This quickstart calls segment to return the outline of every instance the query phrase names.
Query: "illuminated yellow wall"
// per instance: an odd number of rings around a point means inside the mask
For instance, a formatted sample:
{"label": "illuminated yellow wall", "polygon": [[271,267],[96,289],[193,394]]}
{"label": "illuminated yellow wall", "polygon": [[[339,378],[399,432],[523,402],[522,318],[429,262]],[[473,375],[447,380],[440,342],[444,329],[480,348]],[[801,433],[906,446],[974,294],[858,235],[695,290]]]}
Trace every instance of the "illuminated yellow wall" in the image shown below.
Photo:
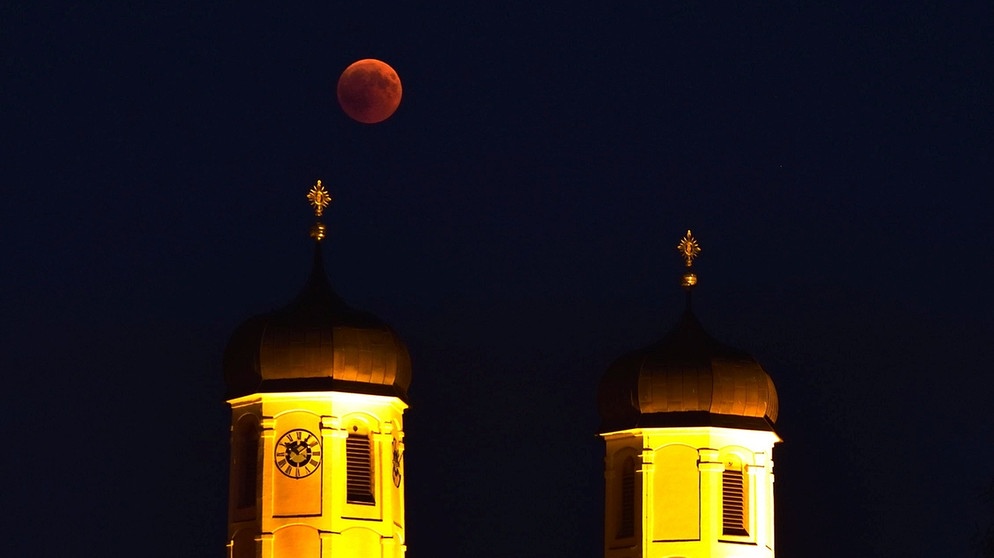
{"label": "illuminated yellow wall", "polygon": [[[402,558],[406,550],[404,526],[403,413],[407,406],[399,398],[338,392],[256,394],[230,400],[232,411],[232,456],[229,507],[229,558],[314,558],[321,557]],[[350,432],[369,436],[371,451],[372,503],[350,502],[347,497],[346,442]],[[298,432],[309,443],[307,463],[296,469],[286,463],[286,441],[294,441]],[[278,471],[281,462],[287,472]]]}
{"label": "illuminated yellow wall", "polygon": [[[774,558],[773,464],[772,448],[780,439],[772,432],[710,427],[632,429],[602,434],[606,444],[605,463],[605,558],[665,558],[674,557],[697,558]],[[730,534],[723,529],[722,494],[722,475],[726,468],[730,471],[742,471],[743,487],[742,509],[745,534]],[[626,461],[631,456],[635,457],[634,488],[626,488],[624,469]],[[625,526],[625,513],[634,517],[634,529],[630,531]],[[634,498],[626,497],[625,490],[634,490]],[[634,509],[627,509],[625,501],[631,502]]]}

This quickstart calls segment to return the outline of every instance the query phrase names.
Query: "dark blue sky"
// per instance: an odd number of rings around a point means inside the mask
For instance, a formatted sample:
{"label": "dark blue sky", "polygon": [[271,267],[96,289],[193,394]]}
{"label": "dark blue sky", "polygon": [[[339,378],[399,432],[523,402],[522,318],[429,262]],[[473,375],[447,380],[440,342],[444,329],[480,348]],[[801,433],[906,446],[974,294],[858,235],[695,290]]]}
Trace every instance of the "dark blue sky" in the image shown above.
{"label": "dark blue sky", "polygon": [[[675,242],[691,227],[703,246],[694,308],[712,335],[755,354],[775,379],[781,400],[776,468],[778,555],[782,556],[967,556],[981,513],[981,493],[994,477],[994,420],[991,415],[994,320],[990,159],[994,149],[994,10],[989,3],[631,2],[594,6],[552,1],[536,6],[441,4],[419,8],[357,2],[308,8],[81,7],[73,3],[7,3],[0,10],[2,168],[0,304],[8,485],[0,494],[11,555],[54,555],[66,549],[106,555],[217,556],[224,545],[228,418],[221,378],[220,355],[232,329],[249,316],[286,304],[303,284],[310,266],[306,190],[321,178],[336,199],[329,211],[328,269],[341,296],[391,323],[407,342],[415,363],[407,435],[409,556],[600,556],[601,456],[595,404],[596,383],[613,358],[662,337],[683,310]],[[392,119],[372,127],[352,122],[336,106],[333,85],[346,65],[366,56],[386,60],[404,81],[404,100]]]}

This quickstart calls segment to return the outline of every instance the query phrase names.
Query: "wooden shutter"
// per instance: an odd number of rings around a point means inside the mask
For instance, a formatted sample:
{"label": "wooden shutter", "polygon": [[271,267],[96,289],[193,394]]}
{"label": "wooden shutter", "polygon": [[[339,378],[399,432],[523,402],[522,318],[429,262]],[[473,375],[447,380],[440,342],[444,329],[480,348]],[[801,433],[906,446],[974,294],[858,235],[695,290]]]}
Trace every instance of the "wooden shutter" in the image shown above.
{"label": "wooden shutter", "polygon": [[635,502],[635,465],[633,457],[628,457],[623,464],[621,476],[620,507],[619,530],[618,528],[617,538],[625,538],[634,536]]}
{"label": "wooden shutter", "polygon": [[236,427],[232,452],[233,458],[233,473],[235,477],[234,488],[236,494],[234,500],[237,509],[247,509],[256,507],[259,457],[259,440],[258,423],[253,420],[240,420]]}
{"label": "wooden shutter", "polygon": [[747,536],[745,496],[744,476],[742,470],[725,470],[722,475],[722,526],[724,535]]}
{"label": "wooden shutter", "polygon": [[374,504],[373,485],[372,448],[370,439],[367,435],[357,434],[349,434],[346,443],[347,491],[347,501],[353,503]]}

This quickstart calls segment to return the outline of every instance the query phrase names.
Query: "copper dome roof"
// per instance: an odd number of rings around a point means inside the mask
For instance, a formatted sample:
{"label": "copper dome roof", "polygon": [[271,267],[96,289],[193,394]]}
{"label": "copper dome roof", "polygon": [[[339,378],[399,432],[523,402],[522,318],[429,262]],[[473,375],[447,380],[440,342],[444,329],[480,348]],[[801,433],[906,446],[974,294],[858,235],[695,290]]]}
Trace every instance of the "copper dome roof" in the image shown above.
{"label": "copper dome roof", "polygon": [[394,396],[406,400],[411,377],[410,357],[404,344],[391,328],[372,314],[351,308],[333,290],[324,271],[320,243],[316,242],[313,267],[309,280],[297,298],[284,308],[248,319],[235,330],[225,350],[223,365],[228,399],[260,392],[309,391],[339,391]]}
{"label": "copper dome roof", "polygon": [[689,426],[724,426],[757,430],[772,430],[778,414],[777,392],[770,376],[749,354],[718,342],[706,332],[691,311],[689,305],[678,324],[658,342],[625,355],[614,362],[603,377],[598,392],[599,410],[602,418],[601,433],[639,427]]}

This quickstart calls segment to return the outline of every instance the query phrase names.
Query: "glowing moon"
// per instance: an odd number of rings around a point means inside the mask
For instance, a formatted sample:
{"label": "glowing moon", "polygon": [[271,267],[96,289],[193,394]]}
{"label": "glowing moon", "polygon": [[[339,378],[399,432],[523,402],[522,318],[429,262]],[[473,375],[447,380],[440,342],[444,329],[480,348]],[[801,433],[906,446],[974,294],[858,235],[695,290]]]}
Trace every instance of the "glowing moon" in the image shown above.
{"label": "glowing moon", "polygon": [[402,94],[401,82],[396,72],[387,63],[374,59],[364,59],[355,62],[346,68],[339,78],[337,86],[337,95],[340,106],[347,115],[357,121],[368,124],[380,123],[390,117],[399,106]]}

